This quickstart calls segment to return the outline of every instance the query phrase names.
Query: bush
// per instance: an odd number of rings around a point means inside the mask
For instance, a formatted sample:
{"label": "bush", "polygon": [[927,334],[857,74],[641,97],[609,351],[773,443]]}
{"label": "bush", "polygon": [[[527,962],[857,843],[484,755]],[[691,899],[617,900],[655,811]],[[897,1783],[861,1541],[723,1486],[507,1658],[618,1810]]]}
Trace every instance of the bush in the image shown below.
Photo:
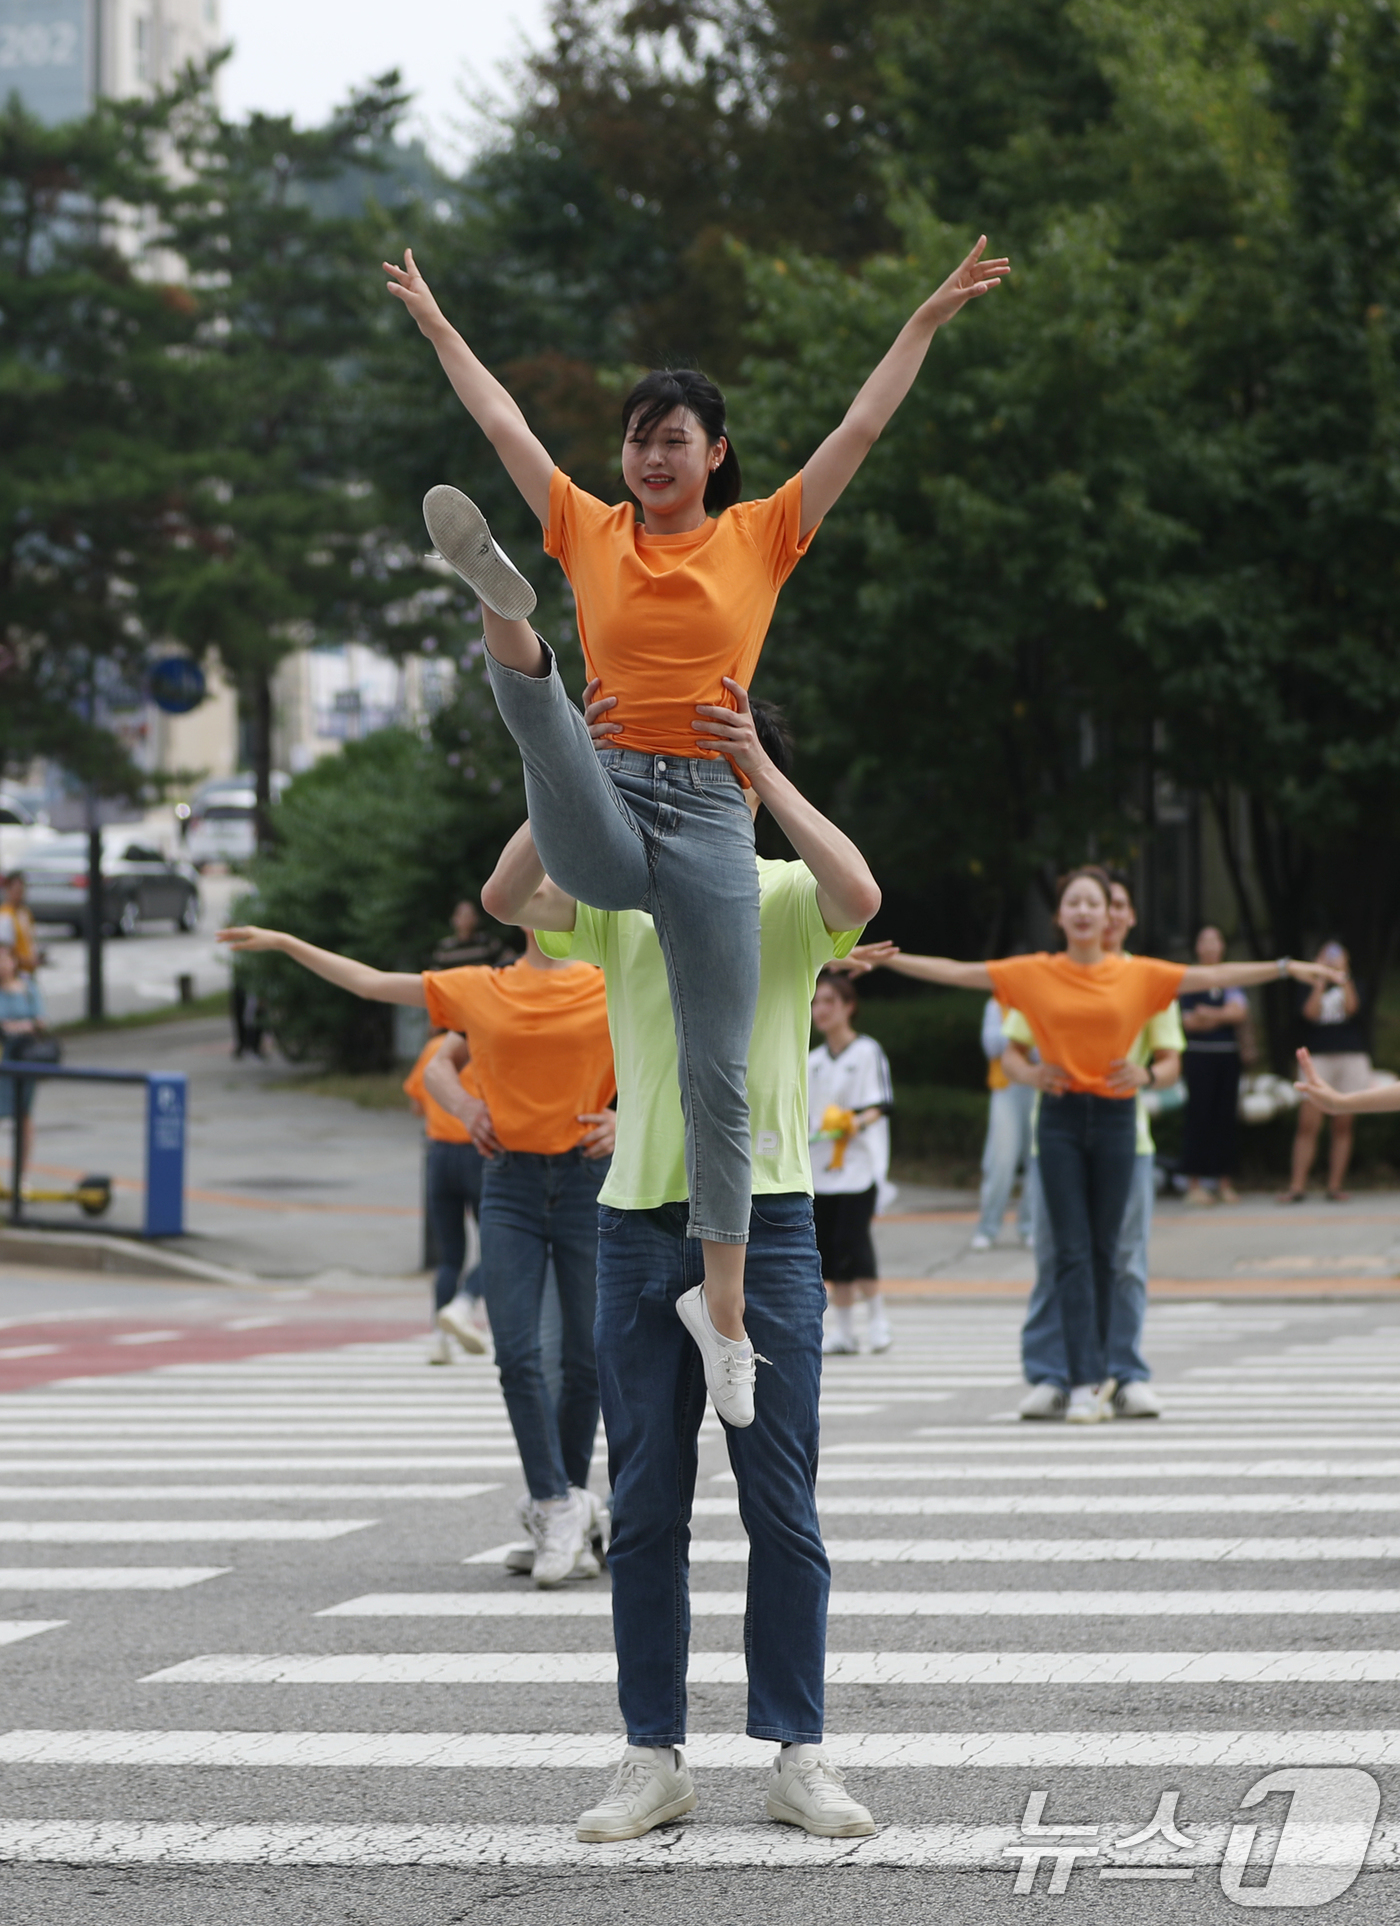
{"label": "bush", "polygon": [[890,1060],[898,1101],[904,1101],[903,1085],[936,1085],[967,1092],[986,1089],[987,1063],[978,1040],[985,998],[964,992],[935,990],[907,996],[863,995],[857,1026],[880,1042]]}
{"label": "bush", "polygon": [[981,1161],[988,1111],[988,1094],[930,1084],[897,1084],[891,1122],[891,1156],[904,1161],[927,1159],[954,1159],[975,1164]]}

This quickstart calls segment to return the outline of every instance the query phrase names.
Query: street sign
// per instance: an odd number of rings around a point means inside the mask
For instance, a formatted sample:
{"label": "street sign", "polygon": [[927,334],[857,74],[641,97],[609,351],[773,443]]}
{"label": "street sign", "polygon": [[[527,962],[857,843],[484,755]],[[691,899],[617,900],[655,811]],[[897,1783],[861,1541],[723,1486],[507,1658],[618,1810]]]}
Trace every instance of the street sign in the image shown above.
{"label": "street sign", "polygon": [[205,673],[193,658],[177,653],[158,658],[148,670],[147,685],[151,699],[161,710],[176,715],[189,713],[203,702],[207,691]]}

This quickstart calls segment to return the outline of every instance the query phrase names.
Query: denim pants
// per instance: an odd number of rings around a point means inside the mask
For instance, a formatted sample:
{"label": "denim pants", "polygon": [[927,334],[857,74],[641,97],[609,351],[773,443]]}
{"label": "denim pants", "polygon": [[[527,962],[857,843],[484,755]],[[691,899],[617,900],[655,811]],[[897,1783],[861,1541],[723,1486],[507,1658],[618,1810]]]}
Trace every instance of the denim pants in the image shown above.
{"label": "denim pants", "polygon": [[[1148,1380],[1152,1374],[1140,1350],[1148,1296],[1148,1250],[1155,1198],[1155,1159],[1152,1152],[1136,1155],[1132,1183],[1119,1237],[1106,1344],[1107,1375],[1119,1383]],[[1027,1184],[1032,1211],[1036,1277],[1021,1335],[1023,1373],[1030,1384],[1050,1382],[1066,1387],[1071,1383],[1055,1277],[1055,1246],[1040,1182],[1038,1157],[1032,1159]]]}
{"label": "denim pants", "polygon": [[[598,1417],[598,1389],[593,1333],[596,1303],[597,1197],[610,1160],[587,1160],[577,1150],[557,1155],[501,1151],[484,1164],[480,1220],[482,1289],[489,1315],[501,1387],[531,1497],[539,1501],[564,1496],[570,1487],[587,1486]],[[540,1325],[547,1259],[552,1255],[558,1286],[563,1338],[563,1379],[557,1398],[551,1395],[542,1369]]]}
{"label": "denim pants", "polygon": [[994,1242],[1001,1228],[1018,1169],[1024,1171],[1017,1221],[1017,1232],[1023,1239],[1031,1234],[1030,1195],[1031,1127],[1036,1091],[1032,1086],[1012,1084],[991,1092],[987,1132],[983,1153],[978,1234]]}
{"label": "denim pants", "polygon": [[676,1033],[690,1205],[689,1235],[724,1242],[747,1241],[751,1181],[747,1062],[758,992],[760,957],[759,897],[753,825],[740,783],[726,760],[660,756],[593,745],[581,713],[568,699],[551,652],[548,675],[533,679],[487,658],[489,676],[502,717],[521,751],[531,828],[542,864],[556,885],[578,900],[607,912],[637,908],[652,914],[667,972]]}
{"label": "denim pants", "polygon": [[1060,1097],[1043,1095],[1039,1111],[1038,1142],[1041,1185],[1055,1250],[1055,1277],[1070,1386],[1102,1383],[1107,1374],[1106,1351],[1118,1244],[1136,1163],[1136,1114],[1134,1101],[1072,1091]]}
{"label": "denim pants", "polygon": [[[701,1251],[685,1234],[685,1205],[675,1204],[644,1211],[599,1210],[597,1355],[614,1501],[610,1564],[621,1713],[634,1746],[674,1745],[686,1738],[690,1520],[697,1470],[697,1435],[707,1400],[700,1354],[674,1312],[675,1299],[702,1279]],[[750,1546],[744,1628],[749,1736],[783,1742],[820,1742],[823,1726],[826,1616],[830,1577],[815,1505],[824,1293],[809,1196],[786,1193],[753,1198],[745,1279],[745,1328],[769,1365],[760,1365],[754,1425],[724,1432]]]}
{"label": "denim pants", "polygon": [[434,1304],[438,1311],[453,1300],[460,1290],[473,1297],[480,1295],[480,1264],[463,1278],[467,1247],[466,1220],[468,1212],[479,1221],[483,1159],[473,1144],[428,1139],[425,1174],[425,1210],[438,1260],[434,1280]]}

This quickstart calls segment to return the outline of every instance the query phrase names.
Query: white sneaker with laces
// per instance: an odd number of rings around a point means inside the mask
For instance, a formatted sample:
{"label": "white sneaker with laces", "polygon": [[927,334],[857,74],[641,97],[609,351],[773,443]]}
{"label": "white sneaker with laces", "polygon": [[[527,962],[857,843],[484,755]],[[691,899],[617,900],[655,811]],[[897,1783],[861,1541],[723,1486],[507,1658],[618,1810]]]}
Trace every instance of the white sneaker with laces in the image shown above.
{"label": "white sneaker with laces", "polygon": [[482,602],[504,618],[514,620],[529,617],[536,605],[535,591],[493,539],[482,511],[458,489],[440,484],[429,490],[423,501],[424,519],[439,553],[475,591]]}
{"label": "white sneaker with laces", "polygon": [[507,1549],[502,1566],[509,1574],[529,1576],[533,1573],[539,1542],[543,1532],[543,1520],[537,1505],[527,1492],[517,1503],[517,1517],[527,1536],[527,1542]]}
{"label": "white sneaker with laces", "polygon": [[823,1355],[858,1355],[859,1347],[854,1337],[848,1336],[835,1328],[825,1333],[822,1344]]}
{"label": "white sneaker with laces", "polygon": [[1158,1419],[1162,1413],[1161,1400],[1146,1381],[1136,1380],[1121,1384],[1114,1394],[1112,1400],[1114,1415],[1122,1419]]}
{"label": "white sneaker with laces", "polygon": [[754,1388],[758,1358],[750,1340],[731,1340],[718,1333],[711,1320],[702,1285],[695,1287],[677,1299],[676,1312],[701,1351],[708,1391],[720,1419],[736,1428],[748,1427],[754,1420]]}
{"label": "white sneaker with laces", "polygon": [[697,1802],[694,1785],[680,1748],[634,1748],[628,1745],[604,1799],[579,1817],[576,1832],[578,1840],[592,1844],[636,1838],[693,1810]]}
{"label": "white sneaker with laces", "polygon": [[1058,1420],[1065,1418],[1069,1395],[1061,1386],[1047,1380],[1034,1386],[1021,1401],[1018,1407],[1018,1416],[1024,1420]]}
{"label": "white sneaker with laces", "polygon": [[470,1355],[479,1356],[484,1354],[487,1347],[484,1339],[459,1300],[454,1300],[438,1311],[436,1320],[441,1332],[450,1336]]}
{"label": "white sneaker with laces", "polygon": [[779,1822],[795,1825],[814,1835],[843,1838],[872,1835],[876,1830],[871,1814],[846,1791],[843,1775],[827,1761],[819,1745],[805,1744],[782,1747],[771,1769],[766,1804],[767,1816]]}
{"label": "white sneaker with laces", "polygon": [[571,1488],[578,1492],[589,1508],[589,1521],[587,1529],[587,1538],[593,1555],[601,1567],[605,1563],[611,1536],[611,1510],[593,1491]]}
{"label": "white sneaker with laces", "polygon": [[1071,1388],[1065,1419],[1069,1424],[1085,1424],[1105,1422],[1113,1418],[1112,1398],[1115,1387],[1110,1380],[1106,1386],[1086,1385]]}
{"label": "white sneaker with laces", "polygon": [[975,1252],[986,1252],[993,1248],[994,1240],[983,1233],[978,1232],[971,1238],[970,1249]]}
{"label": "white sneaker with laces", "polygon": [[592,1520],[585,1495],[571,1490],[565,1497],[540,1502],[540,1528],[531,1575],[537,1588],[551,1588],[573,1577],[596,1578],[600,1569],[586,1541]]}

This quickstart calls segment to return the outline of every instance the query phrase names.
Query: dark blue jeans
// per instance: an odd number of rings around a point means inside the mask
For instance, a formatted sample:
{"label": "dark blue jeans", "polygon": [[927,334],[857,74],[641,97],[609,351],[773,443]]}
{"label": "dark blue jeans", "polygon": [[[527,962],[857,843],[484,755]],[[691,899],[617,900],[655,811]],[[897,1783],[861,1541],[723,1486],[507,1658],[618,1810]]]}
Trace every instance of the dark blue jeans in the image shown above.
{"label": "dark blue jeans", "polygon": [[[610,1561],[621,1710],[632,1745],[680,1744],[686,1738],[690,1519],[697,1469],[697,1435],[707,1400],[700,1354],[674,1312],[675,1300],[703,1278],[702,1249],[686,1232],[687,1206],[677,1203],[648,1211],[599,1210],[597,1352],[614,1503]],[[745,1326],[758,1352],[772,1364],[759,1366],[754,1424],[725,1434],[750,1547],[744,1631],[750,1736],[784,1742],[820,1742],[823,1727],[826,1617],[830,1578],[815,1503],[824,1291],[809,1196],[787,1193],[752,1200],[745,1277]]]}
{"label": "dark blue jeans", "polygon": [[1071,1386],[1098,1384],[1106,1377],[1106,1346],[1112,1308],[1117,1249],[1135,1167],[1136,1117],[1134,1101],[1073,1092],[1041,1098],[1037,1137],[1042,1188],[1055,1246],[1055,1278]]}
{"label": "dark blue jeans", "polygon": [[466,1220],[468,1212],[479,1221],[483,1158],[473,1145],[430,1139],[427,1148],[425,1187],[425,1209],[438,1258],[434,1281],[434,1308],[440,1310],[456,1296],[460,1287],[468,1296],[480,1295],[480,1265],[462,1278],[467,1249]]}
{"label": "dark blue jeans", "polygon": [[[502,1391],[532,1499],[547,1500],[587,1486],[599,1411],[598,1382],[594,1353],[598,1227],[597,1195],[609,1167],[609,1159],[587,1160],[576,1150],[558,1156],[504,1151],[484,1163],[480,1217],[482,1290],[487,1304]],[[551,1397],[541,1365],[540,1318],[547,1260],[552,1255],[558,1284],[563,1340],[562,1386],[556,1399]]]}

